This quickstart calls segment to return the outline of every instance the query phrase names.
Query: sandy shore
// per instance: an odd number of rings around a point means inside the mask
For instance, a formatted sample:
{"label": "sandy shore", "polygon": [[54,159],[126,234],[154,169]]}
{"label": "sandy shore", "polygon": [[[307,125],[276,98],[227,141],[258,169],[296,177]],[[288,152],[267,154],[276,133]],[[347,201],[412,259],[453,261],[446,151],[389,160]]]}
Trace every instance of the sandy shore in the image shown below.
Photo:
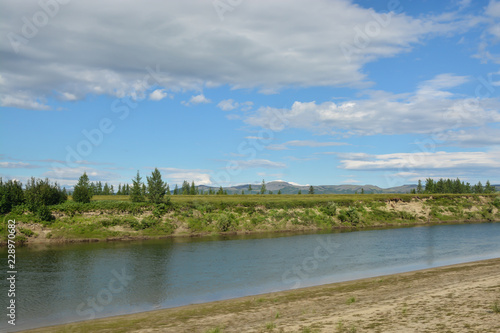
{"label": "sandy shore", "polygon": [[493,311],[493,305],[500,300],[500,259],[489,260],[366,279],[229,300],[108,318],[60,326],[37,329],[29,332],[202,332],[390,332],[500,332],[500,313]]}

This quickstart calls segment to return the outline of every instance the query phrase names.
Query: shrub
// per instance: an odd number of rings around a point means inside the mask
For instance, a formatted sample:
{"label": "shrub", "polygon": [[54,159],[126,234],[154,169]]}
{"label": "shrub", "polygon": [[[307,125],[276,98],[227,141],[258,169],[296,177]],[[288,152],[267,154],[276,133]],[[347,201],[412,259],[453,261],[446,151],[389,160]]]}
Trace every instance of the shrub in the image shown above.
{"label": "shrub", "polygon": [[500,209],[500,197],[497,196],[493,202],[492,203],[493,207],[494,206],[498,209]]}
{"label": "shrub", "polygon": [[114,218],[112,219],[107,219],[101,220],[101,224],[103,227],[107,227],[119,225],[123,222],[118,218]]}
{"label": "shrub", "polygon": [[20,232],[25,235],[25,236],[30,237],[36,234],[30,229],[26,228],[19,228],[19,232]]}
{"label": "shrub", "polygon": [[[160,218],[168,212],[168,209],[167,204],[163,203],[156,205],[152,213],[154,217],[159,218]],[[169,200],[168,202],[170,203],[170,198],[167,199]]]}
{"label": "shrub", "polygon": [[124,223],[127,223],[132,229],[136,230],[140,230],[141,228],[141,226],[139,222],[136,218],[130,217],[129,217],[124,220]]}
{"label": "shrub", "polygon": [[329,202],[324,206],[322,206],[319,210],[323,213],[329,216],[335,216],[337,213],[337,204],[334,202]]}
{"label": "shrub", "polygon": [[55,218],[54,216],[53,216],[51,211],[47,206],[43,205],[37,209],[36,214],[40,219],[41,221],[50,222],[56,219]]}
{"label": "shrub", "polygon": [[341,222],[348,222],[354,225],[359,224],[360,220],[359,214],[356,208],[351,206],[346,210],[341,210],[338,216]]}
{"label": "shrub", "polygon": [[19,245],[24,245],[27,241],[27,239],[25,235],[16,235],[14,239],[15,243]]}
{"label": "shrub", "polygon": [[146,217],[142,219],[140,224],[140,228],[143,229],[151,228],[155,226],[159,223],[159,220],[153,217]]}
{"label": "shrub", "polygon": [[216,224],[217,229],[222,232],[225,232],[230,230],[233,229],[234,225],[234,222],[232,217],[231,217],[226,214],[221,214],[218,218]]}

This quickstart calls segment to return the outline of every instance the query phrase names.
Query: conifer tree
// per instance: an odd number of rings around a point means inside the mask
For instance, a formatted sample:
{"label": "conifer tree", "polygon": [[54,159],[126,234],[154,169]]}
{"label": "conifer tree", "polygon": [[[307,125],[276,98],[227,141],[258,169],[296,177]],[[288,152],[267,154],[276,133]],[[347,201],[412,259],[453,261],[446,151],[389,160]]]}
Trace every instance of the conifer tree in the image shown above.
{"label": "conifer tree", "polygon": [[145,200],[144,195],[142,190],[142,186],[144,185],[142,182],[142,176],[141,178],[138,170],[136,176],[132,181],[133,184],[131,193],[130,194],[130,200],[133,202],[142,202]]}
{"label": "conifer tree", "polygon": [[266,190],[266,187],[264,179],[262,181],[260,192],[260,194],[265,194]]}
{"label": "conifer tree", "polygon": [[151,177],[147,177],[148,186],[146,191],[148,191],[147,196],[150,201],[157,204],[161,203],[166,191],[167,183],[163,182],[160,171],[156,168],[152,173]]}
{"label": "conifer tree", "polygon": [[493,186],[491,184],[489,180],[487,180],[484,190],[484,193],[492,193],[496,192],[496,188]]}
{"label": "conifer tree", "polygon": [[314,189],[312,185],[310,185],[309,189],[308,194],[314,194]]}
{"label": "conifer tree", "polygon": [[109,195],[110,193],[110,189],[107,183],[105,183],[103,190],[102,195]]}
{"label": "conifer tree", "polygon": [[419,178],[417,187],[416,191],[418,194],[422,194],[423,193],[423,189],[422,182]]}
{"label": "conifer tree", "polygon": [[75,202],[88,203],[92,197],[93,195],[90,185],[89,179],[85,171],[84,173],[79,179],[77,184],[75,185],[73,193],[73,199]]}

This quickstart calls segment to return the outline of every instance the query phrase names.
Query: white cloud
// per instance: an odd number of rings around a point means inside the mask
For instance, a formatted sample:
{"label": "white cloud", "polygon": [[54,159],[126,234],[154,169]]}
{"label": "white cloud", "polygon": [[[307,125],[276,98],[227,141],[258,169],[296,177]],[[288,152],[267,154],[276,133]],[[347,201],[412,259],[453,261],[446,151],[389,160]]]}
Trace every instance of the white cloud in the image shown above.
{"label": "white cloud", "polygon": [[466,8],[470,6],[471,0],[458,0],[458,5],[460,9]]}
{"label": "white cloud", "polygon": [[491,17],[495,17],[500,18],[500,1],[491,0],[488,5],[485,11],[486,15],[490,16]]}
{"label": "white cloud", "polygon": [[108,181],[121,178],[118,174],[104,170],[102,170],[85,166],[73,167],[68,167],[67,165],[54,162],[51,169],[43,174],[43,176],[55,181],[56,180],[62,184],[75,184],[79,178],[85,171],[91,181]]}
{"label": "white cloud", "polygon": [[217,107],[224,111],[230,111],[238,107],[239,103],[236,102],[232,99],[225,99],[227,100],[222,100],[222,101],[218,103]]}
{"label": "white cloud", "polygon": [[17,169],[21,168],[28,169],[40,168],[40,166],[27,163],[23,162],[0,162],[0,167],[8,169]]}
{"label": "white cloud", "polygon": [[474,56],[485,62],[491,61],[495,63],[500,63],[500,54],[496,53],[491,53],[490,51],[494,45],[500,43],[500,1],[491,0],[485,10],[485,19],[487,26],[483,31],[481,35],[477,54]]}
{"label": "white cloud", "polygon": [[340,161],[342,169],[355,170],[417,170],[421,169],[430,170],[440,169],[443,170],[492,170],[500,168],[500,151],[482,152],[447,152],[441,151],[439,152],[428,152],[398,153],[378,155],[356,154],[344,154],[340,155],[343,159]]}
{"label": "white cloud", "polygon": [[[313,0],[305,2],[300,0],[245,1],[238,10],[227,14],[223,22],[219,18],[212,2],[203,0],[181,1],[148,0],[147,4],[131,0],[113,1],[106,7],[98,0],[75,1],[60,7],[60,13],[25,44],[18,45],[7,38],[1,38],[2,62],[0,73],[4,84],[0,85],[1,105],[21,108],[48,109],[45,101],[30,103],[13,102],[18,91],[25,91],[29,98],[24,101],[38,101],[42,98],[73,96],[80,99],[90,94],[122,97],[126,95],[142,98],[153,86],[168,90],[197,90],[224,85],[234,88],[256,88],[266,92],[275,92],[284,87],[337,86],[348,87],[370,85],[363,67],[367,63],[406,52],[426,39],[438,35],[465,31],[478,23],[474,20],[451,15],[429,16],[415,18],[403,13],[392,13],[389,23],[381,27],[377,19],[387,19],[386,15],[345,0]],[[13,38],[11,32],[22,37],[20,17],[30,17],[40,9],[36,2],[13,1],[2,8],[1,35]],[[368,29],[370,25],[378,25],[377,33],[370,33],[370,39],[360,47],[356,45],[358,30]],[[340,45],[350,46],[349,54],[342,50]]]}
{"label": "white cloud", "polygon": [[79,99],[76,95],[68,92],[63,92],[62,95],[62,99],[68,101],[75,101]]}
{"label": "white cloud", "polygon": [[[202,169],[186,169],[166,167],[157,168],[162,172],[164,176],[166,181],[170,184],[181,184],[184,180],[189,182],[194,181],[196,185],[212,185],[212,182],[210,178],[210,170]],[[174,189],[170,186],[172,191]]]}
{"label": "white cloud", "polygon": [[271,150],[288,150],[290,146],[295,147],[322,147],[339,146],[348,145],[347,143],[339,142],[321,142],[310,140],[293,140],[280,144],[276,144],[267,146],[266,149]]}
{"label": "white cloud", "polygon": [[207,99],[203,94],[198,94],[200,95],[193,95],[188,102],[183,101],[182,104],[189,106],[198,104],[202,104],[211,103],[211,100]]}
{"label": "white cloud", "polygon": [[315,102],[294,102],[290,109],[277,109],[269,107],[262,107],[244,120],[248,124],[267,128],[274,123],[278,113],[283,127],[308,129],[325,134],[361,135],[371,135],[382,134],[386,135],[412,133],[427,134],[459,129],[465,127],[479,127],[488,124],[500,122],[500,100],[492,98],[477,99],[473,98],[464,98],[460,95],[445,90],[467,82],[467,77],[443,74],[421,84],[415,93],[407,94],[394,94],[381,91],[366,91],[367,98],[336,103],[330,101],[319,104]]}
{"label": "white cloud", "polygon": [[159,101],[163,99],[168,96],[164,89],[157,89],[150,93],[149,98],[151,100],[155,101]]}
{"label": "white cloud", "polygon": [[218,103],[217,107],[224,111],[231,111],[237,108],[241,108],[242,111],[249,111],[252,107],[254,102],[248,101],[240,103],[235,101],[232,99],[226,99]]}
{"label": "white cloud", "polygon": [[255,159],[251,160],[234,160],[228,161],[226,168],[230,170],[246,169],[255,168],[286,168],[286,164],[280,162],[276,162],[264,159]]}
{"label": "white cloud", "polygon": [[359,183],[361,182],[355,179],[347,179],[343,181],[342,180],[341,184],[354,184]]}
{"label": "white cloud", "polygon": [[496,146],[496,145],[500,146],[500,129],[496,128],[482,127],[478,129],[472,129],[453,131],[446,132],[446,133],[442,139],[445,143],[445,144],[463,147],[475,147]]}
{"label": "white cloud", "polygon": [[35,99],[36,98],[28,94],[23,92],[14,92],[5,96],[0,96],[0,105],[4,107],[12,107],[25,109],[36,110],[50,110],[51,108],[50,106],[46,105],[44,101],[40,101]]}

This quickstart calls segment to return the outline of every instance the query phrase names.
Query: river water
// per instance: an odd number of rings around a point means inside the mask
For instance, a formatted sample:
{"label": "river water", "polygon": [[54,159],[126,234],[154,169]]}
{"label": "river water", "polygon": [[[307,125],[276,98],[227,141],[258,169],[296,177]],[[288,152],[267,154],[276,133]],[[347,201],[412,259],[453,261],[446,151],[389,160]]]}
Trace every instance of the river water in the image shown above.
{"label": "river water", "polygon": [[[10,331],[115,315],[124,314],[296,288],[421,269],[471,261],[500,257],[500,222],[483,224],[423,226],[406,228],[313,234],[252,236],[159,240],[135,242],[94,243],[18,248],[16,255],[17,276],[16,287],[16,327],[7,324],[6,311],[0,324],[1,331]],[[1,279],[2,308],[6,310],[8,285],[6,279]],[[2,258],[7,258],[7,250],[3,247],[0,251]]]}

